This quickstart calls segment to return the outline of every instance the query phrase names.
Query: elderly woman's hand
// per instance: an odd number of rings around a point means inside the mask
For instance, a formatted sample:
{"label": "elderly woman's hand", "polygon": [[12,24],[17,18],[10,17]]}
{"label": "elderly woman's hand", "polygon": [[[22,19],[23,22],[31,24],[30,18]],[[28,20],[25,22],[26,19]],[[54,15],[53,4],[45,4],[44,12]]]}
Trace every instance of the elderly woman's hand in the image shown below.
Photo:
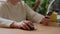
{"label": "elderly woman's hand", "polygon": [[50,21],[51,23],[51,18],[47,16],[48,17],[42,18],[42,19],[40,23],[47,26]]}
{"label": "elderly woman's hand", "polygon": [[21,29],[21,28],[25,30],[30,30],[30,27],[34,27],[34,24],[30,21],[25,20],[17,23],[14,23],[10,26],[12,27]]}

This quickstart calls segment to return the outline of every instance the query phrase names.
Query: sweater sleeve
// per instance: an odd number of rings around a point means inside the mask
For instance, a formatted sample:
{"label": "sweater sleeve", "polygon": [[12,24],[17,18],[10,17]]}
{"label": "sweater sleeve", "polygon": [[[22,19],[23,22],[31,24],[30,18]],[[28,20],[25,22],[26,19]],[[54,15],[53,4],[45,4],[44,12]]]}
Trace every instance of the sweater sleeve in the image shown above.
{"label": "sweater sleeve", "polygon": [[0,27],[10,27],[10,25],[14,22],[16,21],[10,20],[3,18],[0,17]]}
{"label": "sweater sleeve", "polygon": [[40,23],[41,19],[45,17],[44,16],[34,11],[26,4],[23,5],[26,7],[24,7],[27,14],[25,15],[27,15],[27,19],[29,19],[31,21],[35,22]]}
{"label": "sweater sleeve", "polygon": [[0,27],[10,27],[10,25],[15,21],[3,18],[5,12],[6,13],[5,11],[7,10],[5,10],[6,8],[4,4],[0,4]]}

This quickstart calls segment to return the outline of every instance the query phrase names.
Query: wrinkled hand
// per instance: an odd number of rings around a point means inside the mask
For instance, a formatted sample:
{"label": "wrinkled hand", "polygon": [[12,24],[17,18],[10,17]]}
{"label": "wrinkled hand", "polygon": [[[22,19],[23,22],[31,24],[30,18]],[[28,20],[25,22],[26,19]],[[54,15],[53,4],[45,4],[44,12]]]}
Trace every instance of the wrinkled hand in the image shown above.
{"label": "wrinkled hand", "polygon": [[23,21],[22,26],[21,24],[21,28],[30,30],[30,27],[34,27],[33,23],[30,21],[25,21],[27,20]]}
{"label": "wrinkled hand", "polygon": [[51,19],[47,17],[44,18],[43,17],[40,23],[47,26],[50,21],[51,23]]}
{"label": "wrinkled hand", "polygon": [[29,30],[30,30],[30,27],[34,27],[34,24],[30,21],[29,21],[26,20],[22,21],[18,23],[14,23],[14,26],[12,27],[21,28],[22,28],[26,30],[26,29]]}

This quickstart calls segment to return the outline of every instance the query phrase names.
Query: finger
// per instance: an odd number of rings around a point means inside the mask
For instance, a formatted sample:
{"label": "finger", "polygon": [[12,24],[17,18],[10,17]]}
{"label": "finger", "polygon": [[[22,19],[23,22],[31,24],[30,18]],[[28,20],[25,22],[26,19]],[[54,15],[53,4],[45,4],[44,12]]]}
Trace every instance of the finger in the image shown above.
{"label": "finger", "polygon": [[28,24],[32,26],[34,26],[34,24],[30,21],[28,21]]}
{"label": "finger", "polygon": [[30,28],[27,24],[23,24],[22,28],[25,30],[30,30]]}
{"label": "finger", "polygon": [[49,21],[44,20],[43,22],[42,20],[42,24],[46,25],[48,22]]}
{"label": "finger", "polygon": [[46,24],[47,22],[45,19],[43,22],[42,20],[42,24]]}
{"label": "finger", "polygon": [[42,23],[45,25],[48,25],[48,21],[46,21]]}
{"label": "finger", "polygon": [[46,22],[46,20],[42,20],[41,22]]}
{"label": "finger", "polygon": [[20,27],[25,30],[27,28],[24,26]]}
{"label": "finger", "polygon": [[30,22],[30,23],[27,24],[31,27],[34,27],[33,23]]}
{"label": "finger", "polygon": [[30,21],[24,21],[27,25],[30,24],[32,26],[34,26],[32,22]]}
{"label": "finger", "polygon": [[34,26],[34,25],[31,21],[29,24],[33,26]]}
{"label": "finger", "polygon": [[24,23],[20,25],[22,27],[20,28],[26,29],[25,24],[26,23]]}
{"label": "finger", "polygon": [[49,24],[46,22],[43,24],[47,26]]}
{"label": "finger", "polygon": [[44,17],[41,21],[41,22],[45,21],[45,19]]}
{"label": "finger", "polygon": [[51,21],[51,19],[44,18],[48,21]]}
{"label": "finger", "polygon": [[23,25],[27,28],[26,29],[30,30],[30,28],[27,24]]}
{"label": "finger", "polygon": [[48,22],[52,21],[49,19],[44,20],[47,22]]}

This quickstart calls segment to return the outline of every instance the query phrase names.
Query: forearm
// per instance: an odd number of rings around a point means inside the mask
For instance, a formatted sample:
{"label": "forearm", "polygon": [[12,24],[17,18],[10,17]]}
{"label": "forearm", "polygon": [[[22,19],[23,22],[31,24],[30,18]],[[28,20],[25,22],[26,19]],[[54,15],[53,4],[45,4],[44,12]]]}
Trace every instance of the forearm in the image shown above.
{"label": "forearm", "polygon": [[15,28],[16,27],[14,21],[10,26],[11,28]]}
{"label": "forearm", "polygon": [[3,18],[0,17],[0,27],[10,27],[10,25],[15,21],[7,19]]}
{"label": "forearm", "polygon": [[10,26],[10,28],[21,28],[19,24],[18,26],[19,23],[13,22]]}

